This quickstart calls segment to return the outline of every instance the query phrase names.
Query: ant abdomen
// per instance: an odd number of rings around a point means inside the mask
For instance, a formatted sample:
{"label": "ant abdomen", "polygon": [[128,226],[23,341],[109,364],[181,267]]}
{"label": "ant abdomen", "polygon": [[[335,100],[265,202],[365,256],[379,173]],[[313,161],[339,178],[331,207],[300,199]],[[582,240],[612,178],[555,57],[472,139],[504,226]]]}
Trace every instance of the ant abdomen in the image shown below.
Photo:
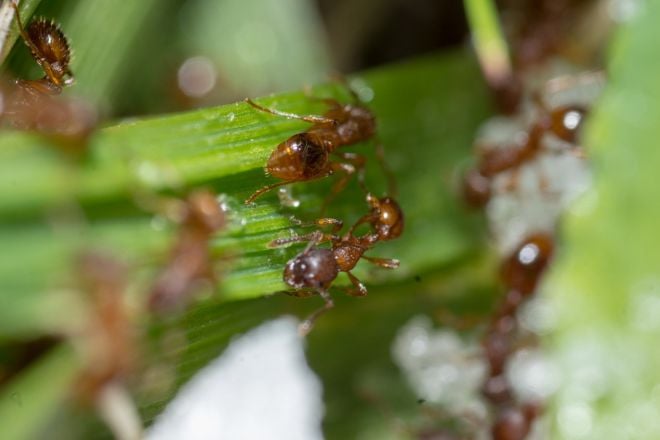
{"label": "ant abdomen", "polygon": [[306,180],[323,174],[328,169],[328,151],[323,146],[319,139],[312,133],[305,132],[293,136],[282,143],[275,149],[268,160],[266,167],[267,172],[271,175],[278,178],[291,181],[298,180]]}
{"label": "ant abdomen", "polygon": [[318,248],[314,248],[298,255],[287,263],[283,275],[283,280],[290,286],[296,289],[312,288],[319,289],[327,289],[337,276],[340,270],[338,266],[332,251],[330,249]]}
{"label": "ant abdomen", "polygon": [[[47,19],[40,18],[31,22],[26,31],[32,42],[40,52],[32,54],[36,57],[42,56],[48,62],[54,76],[59,80],[65,76],[70,74],[69,69],[70,57],[71,53],[67,39],[57,24]],[[67,85],[73,78],[69,78],[62,83]],[[53,82],[59,83],[58,80]]]}
{"label": "ant abdomen", "polygon": [[524,295],[531,294],[535,289],[541,276],[545,269],[553,253],[554,247],[554,242],[551,235],[543,233],[537,233],[526,238],[504,263],[502,269],[502,276],[505,283],[508,287],[517,291]]}

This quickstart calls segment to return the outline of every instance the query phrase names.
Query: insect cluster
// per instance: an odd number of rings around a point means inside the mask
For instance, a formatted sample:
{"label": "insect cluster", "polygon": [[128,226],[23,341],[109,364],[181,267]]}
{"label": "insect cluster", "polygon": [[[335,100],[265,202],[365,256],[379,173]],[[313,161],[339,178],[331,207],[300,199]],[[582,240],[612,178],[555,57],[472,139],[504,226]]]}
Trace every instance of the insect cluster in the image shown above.
{"label": "insect cluster", "polygon": [[599,93],[605,79],[598,71],[554,77],[536,88],[521,106],[522,111],[516,116],[488,121],[477,141],[477,166],[466,173],[463,184],[464,199],[469,205],[485,208],[498,249],[503,256],[500,271],[506,293],[494,313],[482,339],[483,352],[487,366],[487,372],[481,391],[491,408],[492,417],[491,434],[494,439],[525,439],[533,429],[535,420],[541,415],[545,396],[529,397],[516,392],[511,365],[518,352],[534,345],[534,332],[522,325],[520,315],[533,304],[541,278],[551,259],[556,247],[554,232],[560,215],[568,203],[581,193],[589,184],[589,172],[580,140],[581,129],[589,108]]}
{"label": "insect cluster", "polygon": [[[365,192],[365,198],[369,211],[361,217],[343,234],[338,234],[345,224],[342,220],[331,218],[321,218],[313,222],[313,226],[332,227],[329,233],[319,230],[300,236],[276,240],[271,243],[273,247],[299,242],[307,242],[305,249],[285,264],[283,281],[294,290],[288,293],[297,296],[309,296],[315,293],[321,296],[325,302],[324,306],[313,313],[301,324],[301,334],[308,334],[318,316],[335,306],[328,290],[340,272],[346,273],[352,285],[346,292],[353,296],[365,296],[368,289],[351,273],[361,258],[380,267],[392,269],[399,266],[399,260],[369,257],[364,254],[380,242],[394,239],[402,235],[404,224],[404,215],[393,195],[395,191],[393,181],[385,164],[382,146],[378,142],[376,148],[377,157],[390,183],[389,196],[378,198],[367,189],[364,179],[366,158],[356,153],[337,151],[340,147],[344,147],[375,138],[376,132],[376,120],[371,111],[359,103],[356,94],[351,91],[355,104],[342,104],[333,99],[322,99],[330,108],[321,116],[292,114],[264,107],[247,98],[247,103],[259,111],[283,117],[301,120],[312,124],[306,131],[294,135],[278,145],[269,158],[265,167],[266,173],[282,180],[258,189],[244,203],[249,204],[266,192],[286,184],[319,179],[335,173],[342,174],[332,187],[321,209],[323,213],[328,203],[345,188],[351,177],[356,174],[360,188]],[[360,235],[356,234],[357,227],[364,224],[368,225],[370,230]],[[321,243],[328,243],[330,248],[319,248]]]}

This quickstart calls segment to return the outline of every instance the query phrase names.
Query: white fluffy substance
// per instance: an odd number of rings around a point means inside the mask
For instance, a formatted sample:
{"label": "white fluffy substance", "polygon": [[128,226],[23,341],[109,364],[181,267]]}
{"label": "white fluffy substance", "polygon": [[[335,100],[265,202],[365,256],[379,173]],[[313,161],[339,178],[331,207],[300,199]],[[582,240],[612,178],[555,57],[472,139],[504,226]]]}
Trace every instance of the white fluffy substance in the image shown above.
{"label": "white fluffy substance", "polygon": [[419,316],[414,318],[400,329],[392,347],[392,354],[395,362],[403,371],[408,381],[418,396],[433,403],[439,403],[452,412],[466,412],[485,416],[485,408],[479,397],[478,391],[485,378],[486,366],[481,355],[481,347],[475,342],[467,342],[462,339],[452,330],[434,329],[429,317]]}
{"label": "white fluffy substance", "polygon": [[150,440],[191,440],[214,439],[247,440],[309,440],[322,439],[321,423],[324,411],[322,400],[322,385],[307,364],[303,348],[303,340],[298,334],[298,322],[292,318],[282,318],[264,324],[235,340],[220,357],[211,362],[185,385],[148,432],[146,438]]}

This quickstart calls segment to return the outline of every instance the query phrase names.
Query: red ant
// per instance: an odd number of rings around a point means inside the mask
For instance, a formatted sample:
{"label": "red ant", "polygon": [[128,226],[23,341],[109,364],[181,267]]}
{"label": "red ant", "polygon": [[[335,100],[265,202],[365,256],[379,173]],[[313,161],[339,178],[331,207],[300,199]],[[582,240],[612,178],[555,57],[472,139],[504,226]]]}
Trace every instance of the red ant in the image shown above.
{"label": "red ant", "polygon": [[[384,259],[365,256],[364,253],[371,249],[380,239],[378,234],[367,234],[359,237],[352,234],[353,227],[341,237],[335,234],[344,225],[341,220],[326,218],[315,221],[319,226],[332,225],[333,233],[325,234],[319,231],[297,237],[274,240],[270,246],[278,246],[290,243],[307,241],[309,245],[305,249],[286,264],[283,275],[283,282],[297,290],[289,293],[295,296],[304,297],[309,296],[315,292],[323,298],[325,305],[311,314],[300,326],[301,335],[307,334],[311,329],[315,321],[321,314],[335,306],[328,290],[340,272],[345,272],[349,278],[354,288],[346,290],[348,294],[354,296],[364,296],[368,293],[366,286],[350,272],[362,258],[380,267],[392,269],[399,267],[399,261],[395,259]],[[318,248],[317,245],[324,242],[330,242],[331,249]]]}
{"label": "red ant", "polygon": [[469,205],[475,207],[482,207],[490,200],[491,192],[491,181],[498,173],[517,168],[533,159],[541,150],[543,137],[548,131],[562,140],[573,145],[576,143],[587,110],[583,106],[577,105],[562,106],[548,111],[538,98],[539,104],[543,112],[528,131],[522,143],[505,148],[493,148],[482,154],[476,169],[468,171],[463,180],[463,197]]}
{"label": "red ant", "polygon": [[46,76],[39,80],[20,80],[23,86],[44,94],[59,94],[63,86],[73,85],[74,78],[69,66],[71,55],[69,44],[67,39],[57,24],[50,20],[39,18],[31,22],[25,30],[21,20],[17,5],[12,0],[12,5],[15,11],[17,21],[20,34],[35,60],[45,72]]}
{"label": "red ant", "polygon": [[65,150],[76,154],[81,152],[86,141],[96,125],[96,113],[87,105],[80,101],[55,99],[55,95],[61,94],[62,88],[73,83],[73,76],[69,67],[70,51],[67,39],[55,23],[42,18],[32,21],[26,29],[23,27],[16,4],[12,2],[21,36],[30,50],[32,56],[45,72],[45,76],[38,80],[28,80],[18,79],[0,81],[0,91],[5,105],[0,113],[0,117],[13,127],[23,130],[34,130],[46,135],[61,146]]}
{"label": "red ant", "polygon": [[367,203],[372,208],[370,212],[359,219],[349,230],[349,234],[352,234],[356,227],[362,224],[367,223],[371,225],[378,237],[378,241],[385,241],[397,238],[402,234],[404,227],[404,215],[397,201],[392,197],[377,198],[369,192],[366,197]]}
{"label": "red ant", "polygon": [[89,365],[80,378],[78,386],[80,394],[86,400],[97,396],[101,388],[116,378],[124,376],[131,370],[134,362],[133,343],[133,335],[126,324],[128,320],[124,298],[126,287],[126,267],[115,259],[99,253],[84,253],[79,259],[78,263],[83,290],[90,295],[91,319],[91,328],[86,331],[84,337],[89,341],[90,357]]}
{"label": "red ant", "polygon": [[538,233],[526,238],[502,265],[502,277],[508,292],[502,304],[496,313],[483,341],[484,352],[489,365],[489,374],[482,388],[483,395],[494,405],[498,413],[492,429],[493,439],[524,439],[531,428],[531,424],[541,411],[537,403],[527,403],[518,408],[515,404],[512,391],[504,372],[505,365],[514,349],[514,336],[516,329],[516,313],[523,301],[536,290],[539,281],[553,254],[554,243],[550,234]]}
{"label": "red ant", "polygon": [[216,198],[213,193],[207,190],[197,190],[189,195],[182,207],[181,226],[177,240],[171,252],[169,263],[157,278],[151,290],[149,301],[149,307],[155,311],[164,311],[173,309],[185,302],[190,294],[202,282],[216,283],[216,279],[208,246],[209,241],[217,231],[225,226],[226,222],[225,214],[221,209]]}
{"label": "red ant", "polygon": [[100,414],[118,438],[139,438],[142,430],[140,419],[134,404],[123,384],[136,366],[137,355],[136,351],[137,339],[136,333],[131,325],[125,298],[127,283],[127,268],[114,258],[98,253],[86,253],[79,258],[78,264],[83,291],[90,295],[88,321],[84,330],[73,340],[80,343],[81,350],[87,357],[84,368],[78,378],[75,389],[76,396],[82,403],[96,406]]}
{"label": "red ant", "polygon": [[[246,102],[253,107],[261,111],[286,118],[302,120],[314,124],[304,132],[294,135],[278,145],[269,158],[265,167],[266,173],[283,180],[260,188],[244,201],[249,205],[259,196],[272,189],[289,183],[319,179],[337,172],[346,173],[333,187],[330,198],[340,192],[348,182],[349,179],[357,170],[360,184],[362,185],[365,162],[365,158],[359,154],[344,152],[336,152],[338,148],[371,139],[375,134],[376,124],[374,114],[366,107],[355,104],[342,104],[333,99],[322,99],[330,108],[323,116],[309,115],[304,116],[280,111],[261,106],[248,98]],[[342,161],[332,161],[329,154],[337,155]],[[379,158],[384,154],[379,146]]]}

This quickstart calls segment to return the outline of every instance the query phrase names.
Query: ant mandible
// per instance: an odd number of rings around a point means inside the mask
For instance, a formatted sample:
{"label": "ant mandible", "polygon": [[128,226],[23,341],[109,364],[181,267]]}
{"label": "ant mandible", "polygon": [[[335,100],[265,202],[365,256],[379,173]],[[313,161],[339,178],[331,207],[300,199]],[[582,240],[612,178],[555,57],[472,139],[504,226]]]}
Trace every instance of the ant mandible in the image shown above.
{"label": "ant mandible", "polygon": [[[250,204],[258,197],[271,189],[294,182],[307,181],[323,178],[336,172],[346,173],[332,188],[330,198],[339,193],[345,186],[352,175],[357,171],[360,185],[364,188],[363,179],[365,158],[359,154],[344,152],[336,152],[338,148],[371,139],[375,134],[376,124],[374,115],[370,110],[360,104],[342,104],[334,99],[322,99],[330,108],[322,116],[310,115],[299,115],[280,111],[262,106],[246,98],[247,103],[258,110],[278,116],[305,121],[314,124],[304,132],[294,135],[278,145],[269,158],[265,167],[266,173],[284,181],[261,187],[245,200],[245,204]],[[342,161],[332,161],[329,154],[337,155]],[[379,146],[378,155],[382,158],[382,147]],[[357,99],[356,95],[352,92],[353,96]]]}
{"label": "ant mandible", "polygon": [[46,94],[61,94],[62,87],[73,84],[74,78],[69,66],[71,55],[70,47],[67,39],[59,27],[55,22],[44,18],[38,18],[30,22],[27,29],[23,26],[16,3],[12,1],[20,34],[35,60],[44,71],[46,76],[39,80],[19,80],[24,87]]}
{"label": "ant mandible", "polygon": [[172,310],[185,304],[192,291],[201,283],[205,281],[215,283],[216,279],[209,251],[208,244],[214,233],[225,226],[226,222],[225,213],[221,210],[216,198],[213,193],[207,190],[197,190],[189,195],[183,205],[178,238],[171,252],[169,262],[166,267],[157,278],[151,290],[149,298],[149,306],[152,311],[162,312]]}
{"label": "ant mandible", "polygon": [[[342,236],[336,235],[343,225],[341,220],[329,218],[325,218],[315,221],[320,226],[332,225],[332,232],[328,234],[317,231],[302,236],[275,240],[271,243],[271,247],[279,246],[290,243],[307,241],[308,245],[303,251],[287,262],[283,274],[284,282],[296,290],[289,293],[295,296],[304,297],[312,295],[316,291],[325,302],[324,306],[311,314],[300,326],[300,332],[303,336],[310,331],[316,319],[322,314],[334,307],[334,303],[329,293],[329,288],[340,272],[345,272],[354,287],[347,290],[350,296],[365,296],[368,288],[350,272],[356,266],[360,259],[365,259],[371,263],[384,268],[393,269],[399,266],[399,260],[370,257],[363,254],[369,250],[380,240],[378,234],[372,233],[357,237],[352,232],[354,227]],[[316,246],[324,242],[330,242],[331,248],[320,248]]]}

